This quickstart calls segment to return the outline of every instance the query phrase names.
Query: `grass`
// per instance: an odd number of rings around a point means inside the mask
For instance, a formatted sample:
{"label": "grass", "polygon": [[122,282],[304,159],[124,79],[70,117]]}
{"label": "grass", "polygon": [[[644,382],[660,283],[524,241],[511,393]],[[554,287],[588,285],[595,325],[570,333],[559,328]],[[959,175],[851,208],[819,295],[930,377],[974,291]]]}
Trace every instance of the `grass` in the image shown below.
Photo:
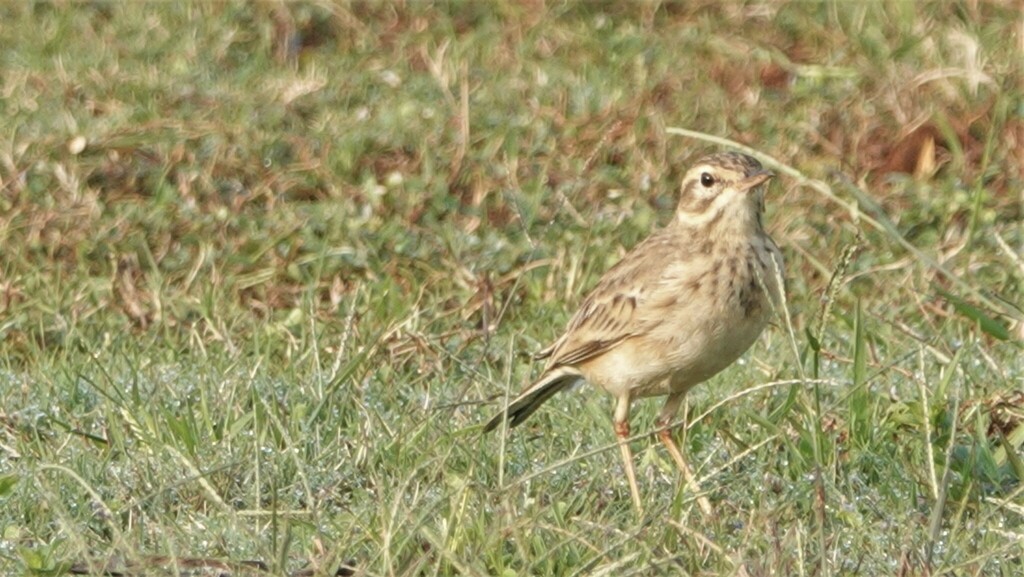
{"label": "grass", "polygon": [[[1021,15],[1014,1],[923,4],[835,2],[580,4],[397,3],[14,3],[2,5],[0,103],[0,563],[3,574],[57,575],[88,559],[151,563],[153,556],[261,561],[278,574],[312,564],[326,574],[348,561],[368,575],[700,574],[705,575],[1018,575],[1024,562],[1022,302],[1024,83]],[[743,360],[695,391],[686,404],[684,447],[717,514],[705,519],[665,453],[645,434],[633,442],[647,514],[635,518],[614,444],[609,399],[586,388],[554,399],[513,435],[480,437],[478,425],[536,373],[528,355],[556,337],[583,292],[632,245],[668,218],[687,161],[717,146],[700,135],[723,136],[779,161],[767,208],[771,231],[786,254],[790,320],[767,332]],[[653,431],[657,403],[637,402],[633,431]]]}

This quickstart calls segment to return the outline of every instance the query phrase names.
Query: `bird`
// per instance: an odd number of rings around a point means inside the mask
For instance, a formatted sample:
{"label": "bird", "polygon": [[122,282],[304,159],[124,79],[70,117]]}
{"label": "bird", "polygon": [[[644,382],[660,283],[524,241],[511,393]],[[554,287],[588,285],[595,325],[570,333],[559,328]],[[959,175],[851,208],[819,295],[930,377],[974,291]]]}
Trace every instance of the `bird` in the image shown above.
{"label": "bird", "polygon": [[[782,296],[783,254],[764,228],[765,192],[774,175],[750,155],[728,150],[703,156],[686,172],[680,184],[678,205],[670,222],[638,244],[600,278],[575,312],[562,335],[535,357],[546,362],[542,374],[483,426],[486,433],[506,423],[509,429],[522,423],[553,395],[584,381],[610,394],[615,400],[613,423],[634,506],[641,515],[643,509],[628,441],[630,434],[629,412],[633,399],[661,396],[667,397],[657,420],[658,436],[687,482],[700,492],[670,429],[687,391],[722,371],[748,350],[769,323]],[[703,514],[711,515],[710,503],[703,497],[697,499]]]}

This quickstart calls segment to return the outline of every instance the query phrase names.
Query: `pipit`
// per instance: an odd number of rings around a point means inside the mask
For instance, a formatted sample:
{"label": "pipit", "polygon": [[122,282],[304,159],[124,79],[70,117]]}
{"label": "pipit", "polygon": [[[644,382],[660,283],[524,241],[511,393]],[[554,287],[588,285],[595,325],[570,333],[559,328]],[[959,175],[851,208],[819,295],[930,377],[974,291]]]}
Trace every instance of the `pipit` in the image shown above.
{"label": "pipit", "polygon": [[[774,175],[753,158],[733,151],[702,157],[685,175],[675,216],[671,223],[639,244],[599,280],[569,323],[563,335],[536,356],[548,360],[542,375],[485,425],[484,431],[494,430],[507,419],[509,428],[521,423],[554,395],[583,379],[611,394],[616,400],[613,421],[634,505],[639,513],[642,507],[629,445],[629,410],[632,399],[655,396],[668,396],[657,421],[658,435],[688,483],[697,486],[669,428],[688,390],[725,369],[751,346],[769,321],[780,293],[783,257],[763,226],[765,183]],[[711,513],[707,499],[698,500],[705,515]]]}

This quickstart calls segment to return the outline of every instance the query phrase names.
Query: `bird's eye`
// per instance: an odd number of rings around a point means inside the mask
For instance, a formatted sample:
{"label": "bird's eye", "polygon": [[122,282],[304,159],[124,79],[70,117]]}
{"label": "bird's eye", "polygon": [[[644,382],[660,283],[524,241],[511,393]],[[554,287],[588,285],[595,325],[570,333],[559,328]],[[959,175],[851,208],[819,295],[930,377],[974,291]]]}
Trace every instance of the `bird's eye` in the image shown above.
{"label": "bird's eye", "polygon": [[715,184],[715,179],[709,172],[703,172],[700,177],[700,182],[704,187],[709,188]]}

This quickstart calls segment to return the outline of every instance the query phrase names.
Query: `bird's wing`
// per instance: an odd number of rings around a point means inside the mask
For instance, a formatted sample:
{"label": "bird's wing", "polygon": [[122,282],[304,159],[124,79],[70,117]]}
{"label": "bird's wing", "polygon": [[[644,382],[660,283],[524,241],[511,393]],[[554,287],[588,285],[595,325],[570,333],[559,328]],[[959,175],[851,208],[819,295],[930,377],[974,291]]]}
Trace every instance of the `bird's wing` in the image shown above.
{"label": "bird's wing", "polygon": [[664,306],[665,290],[672,290],[665,280],[677,275],[679,270],[693,254],[692,245],[669,231],[662,231],[642,242],[606,273],[586,298],[568,325],[564,334],[549,347],[537,354],[537,358],[548,358],[547,369],[562,365],[574,365],[600,355],[625,340],[646,333],[659,323],[662,317],[656,308]]}

